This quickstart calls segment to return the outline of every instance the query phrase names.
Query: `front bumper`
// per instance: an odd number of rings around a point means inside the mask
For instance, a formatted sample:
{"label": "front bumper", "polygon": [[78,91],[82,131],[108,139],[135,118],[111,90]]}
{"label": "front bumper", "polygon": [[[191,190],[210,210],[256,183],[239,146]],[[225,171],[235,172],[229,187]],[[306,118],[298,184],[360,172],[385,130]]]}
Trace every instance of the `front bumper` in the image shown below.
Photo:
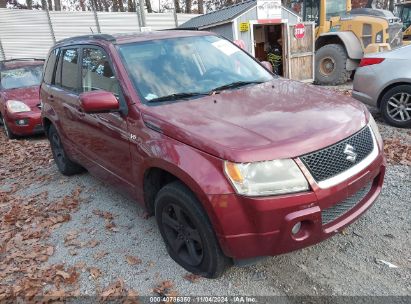
{"label": "front bumper", "polygon": [[[22,136],[29,135],[40,134],[44,132],[41,119],[41,111],[30,111],[32,112],[12,113],[6,113],[4,118],[7,123],[7,125],[12,133],[16,135]],[[16,122],[21,120],[27,121],[23,124],[19,124]]]}
{"label": "front bumper", "polygon": [[[236,259],[247,259],[260,256],[269,256],[281,254],[313,245],[330,237],[354,221],[360,216],[374,203],[381,191],[386,165],[384,155],[380,153],[370,165],[347,180],[328,189],[321,189],[311,180],[312,192],[272,197],[259,198],[243,197],[236,194],[216,195],[210,195],[209,198],[219,219],[223,233],[217,234],[222,248],[225,254]],[[368,186],[367,191],[356,203],[333,220],[323,224],[323,214],[351,197]],[[291,233],[292,229],[298,222],[302,222],[300,231],[296,234]]]}

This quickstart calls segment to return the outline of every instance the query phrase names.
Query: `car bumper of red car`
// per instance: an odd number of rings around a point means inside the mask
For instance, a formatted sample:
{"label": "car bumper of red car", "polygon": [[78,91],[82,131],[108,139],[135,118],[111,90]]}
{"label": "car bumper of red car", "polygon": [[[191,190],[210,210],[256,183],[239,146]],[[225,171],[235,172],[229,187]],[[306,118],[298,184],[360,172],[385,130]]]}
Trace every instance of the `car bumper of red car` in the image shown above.
{"label": "car bumper of red car", "polygon": [[40,134],[44,132],[41,120],[41,111],[33,111],[32,112],[10,113],[6,113],[5,120],[10,130],[13,134],[23,136],[27,135]]}
{"label": "car bumper of red car", "polygon": [[366,168],[340,184],[327,189],[321,189],[314,186],[311,192],[275,197],[245,197],[234,194],[220,195],[214,195],[208,196],[216,211],[223,233],[217,233],[222,248],[225,254],[236,259],[247,259],[262,256],[271,256],[285,253],[313,245],[322,241],[337,233],[360,217],[374,202],[380,194],[384,178],[386,163],[383,155],[379,154],[375,160]]}

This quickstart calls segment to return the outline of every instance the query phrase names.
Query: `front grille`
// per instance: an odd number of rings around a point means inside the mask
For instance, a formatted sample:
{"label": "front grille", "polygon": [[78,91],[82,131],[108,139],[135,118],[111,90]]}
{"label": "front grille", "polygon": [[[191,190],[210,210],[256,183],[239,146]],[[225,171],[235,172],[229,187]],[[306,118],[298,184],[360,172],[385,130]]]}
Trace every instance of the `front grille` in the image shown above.
{"label": "front grille", "polygon": [[[316,181],[319,182],[326,180],[339,174],[349,169],[363,160],[371,153],[374,147],[371,132],[368,126],[360,131],[348,138],[338,143],[321,150],[300,157],[301,160],[310,172]],[[355,162],[349,161],[349,155],[346,151],[347,146],[352,146],[353,150],[356,154]]]}
{"label": "front grille", "polygon": [[394,23],[389,25],[388,32],[389,39],[388,43],[390,44],[391,48],[396,48],[401,46],[403,41],[402,26],[400,23]]}
{"label": "front grille", "polygon": [[357,204],[364,199],[366,195],[370,192],[373,183],[369,183],[364,187],[357,192],[340,203],[333,206],[322,211],[322,221],[323,225],[325,225],[332,222],[353,208]]}

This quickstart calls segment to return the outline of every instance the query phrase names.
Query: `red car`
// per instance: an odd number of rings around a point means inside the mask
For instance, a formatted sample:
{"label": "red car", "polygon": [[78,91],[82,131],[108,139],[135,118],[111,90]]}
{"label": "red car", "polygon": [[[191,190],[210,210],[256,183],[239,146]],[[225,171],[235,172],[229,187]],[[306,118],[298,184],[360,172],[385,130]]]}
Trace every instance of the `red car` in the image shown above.
{"label": "red car", "polygon": [[382,140],[375,122],[365,106],[351,98],[335,94],[330,91],[277,77],[252,57],[227,40],[208,32],[176,31],[155,32],[116,36],[98,35],[70,38],[56,44],[49,55],[41,88],[43,122],[58,169],[65,175],[75,174],[83,168],[132,197],[154,215],[170,256],[187,270],[208,277],[218,277],[233,261],[241,263],[255,257],[276,255],[313,245],[333,235],[357,219],[372,205],[380,193],[386,168]]}
{"label": "red car", "polygon": [[39,97],[39,86],[41,82],[44,60],[34,59],[12,59],[14,60],[0,61],[0,122],[4,127],[4,131],[9,139],[19,136],[38,134],[43,132],[43,128],[41,122],[41,105]]}

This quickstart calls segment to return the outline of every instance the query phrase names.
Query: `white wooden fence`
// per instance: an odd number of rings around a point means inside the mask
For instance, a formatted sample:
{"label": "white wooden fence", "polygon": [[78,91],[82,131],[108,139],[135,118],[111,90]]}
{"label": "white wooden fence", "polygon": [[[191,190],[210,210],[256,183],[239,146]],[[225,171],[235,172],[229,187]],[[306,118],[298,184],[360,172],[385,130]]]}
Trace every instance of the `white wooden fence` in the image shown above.
{"label": "white wooden fence", "polygon": [[[138,14],[134,12],[84,12],[48,11],[7,9],[0,9],[0,60],[25,57],[45,58],[49,49],[56,41],[73,36],[95,33],[105,33],[109,34],[131,32],[137,32],[141,29]],[[146,26],[150,27],[155,30],[174,28],[179,25],[196,16],[195,14],[177,14],[177,18],[171,13],[152,13],[146,15]]]}

